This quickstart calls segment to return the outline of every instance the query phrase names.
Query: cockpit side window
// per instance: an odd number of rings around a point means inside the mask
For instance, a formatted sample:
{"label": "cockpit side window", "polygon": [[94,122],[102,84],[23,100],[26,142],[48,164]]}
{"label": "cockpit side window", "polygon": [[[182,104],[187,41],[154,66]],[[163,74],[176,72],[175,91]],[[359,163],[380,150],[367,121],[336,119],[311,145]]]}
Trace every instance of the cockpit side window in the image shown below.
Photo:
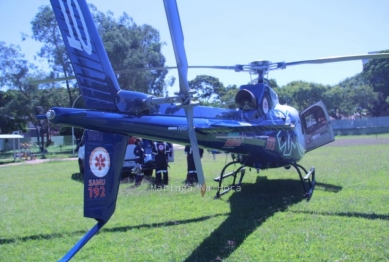
{"label": "cockpit side window", "polygon": [[279,102],[279,101],[277,93],[271,88],[269,87],[268,89],[270,93],[270,97],[273,105],[274,106],[280,103]]}
{"label": "cockpit side window", "polygon": [[254,95],[250,91],[246,89],[242,89],[237,93],[235,97],[235,101],[239,108],[240,109],[244,111],[249,110],[253,110],[257,109],[257,101]]}
{"label": "cockpit side window", "polygon": [[307,111],[307,112],[302,120],[307,134],[310,134],[322,127],[326,125],[327,121],[324,112],[321,107],[317,106],[316,106]]}

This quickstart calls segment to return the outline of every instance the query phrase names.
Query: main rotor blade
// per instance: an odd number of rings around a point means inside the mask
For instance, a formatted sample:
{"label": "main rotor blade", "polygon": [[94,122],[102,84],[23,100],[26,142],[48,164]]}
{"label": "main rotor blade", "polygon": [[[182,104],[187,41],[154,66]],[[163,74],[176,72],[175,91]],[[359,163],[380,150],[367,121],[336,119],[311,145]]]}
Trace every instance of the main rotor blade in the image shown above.
{"label": "main rotor blade", "polygon": [[151,71],[162,70],[177,69],[177,67],[175,66],[173,67],[151,67],[131,69],[114,70],[115,73],[117,74],[128,73],[132,73],[142,71]]}
{"label": "main rotor blade", "polygon": [[[152,67],[128,69],[115,70],[113,71],[117,74],[134,73],[144,71],[150,71],[165,70],[176,69],[179,67],[175,66],[167,66],[165,67]],[[74,76],[68,76],[70,77],[50,78],[39,80],[30,81],[30,84],[35,85],[47,83],[57,82],[69,80],[74,80],[77,78]],[[222,69],[227,69],[231,70],[235,69],[235,66],[189,66],[186,68],[201,68]]]}
{"label": "main rotor blade", "polygon": [[[115,74],[130,73],[142,71],[145,71],[162,70],[176,69],[178,67],[155,67],[151,68],[144,68],[130,69],[114,70]],[[69,80],[74,80],[77,78],[74,76],[68,76],[70,77],[51,78],[39,80],[30,81],[30,84],[36,85],[39,84],[47,83],[64,81]]]}
{"label": "main rotor blade", "polygon": [[[274,67],[268,70],[283,69],[287,66],[299,65],[304,64],[318,64],[349,61],[357,60],[361,60],[380,59],[389,58],[389,53],[379,53],[377,54],[369,54],[357,55],[343,56],[322,58],[290,62],[286,62],[272,63]],[[187,68],[204,68],[213,69],[230,70],[234,70],[237,72],[247,69],[250,71],[251,65],[220,66],[188,66],[187,63],[185,52],[183,45],[183,36],[182,36],[181,47],[177,50],[184,50],[182,51],[174,52],[177,58],[177,52],[179,57],[183,59],[181,65],[185,69],[179,69],[179,74],[187,74]],[[148,67],[144,68],[128,69],[117,70],[113,71],[117,74],[128,73],[143,71],[164,70],[177,69],[181,66],[169,66],[165,67]],[[34,85],[46,83],[63,81],[76,79],[75,76],[68,76],[70,77],[52,78],[40,80],[30,81],[30,83]],[[190,88],[184,83],[184,94]],[[181,82],[179,87],[182,93],[181,86]]]}
{"label": "main rotor blade", "polygon": [[[144,71],[163,70],[178,69],[178,67],[176,66],[167,66],[165,67],[149,67],[145,68],[129,69],[115,70],[115,73],[119,74],[124,73],[131,73],[140,71]],[[187,68],[202,68],[215,69],[219,69],[234,70],[238,67],[236,66],[187,66]]]}
{"label": "main rotor blade", "polygon": [[379,53],[377,54],[373,54],[355,55],[345,56],[331,57],[315,59],[298,61],[290,62],[286,62],[285,65],[287,66],[305,64],[319,64],[326,63],[339,62],[356,60],[375,59],[389,58],[389,53]]}
{"label": "main rotor blade", "polygon": [[187,74],[188,64],[185,51],[184,44],[184,38],[183,34],[179,15],[176,0],[164,0],[165,10],[171,35],[173,48],[174,50],[177,67],[178,72],[179,76],[180,88],[180,92],[183,94],[187,94],[189,91],[189,86],[187,82]]}
{"label": "main rotor blade", "polygon": [[187,78],[188,64],[184,44],[184,38],[181,25],[177,4],[175,0],[164,0],[165,11],[172,40],[178,72],[180,90],[179,95],[186,114],[188,126],[188,134],[193,153],[195,165],[202,196],[204,196],[206,187],[205,182],[199,151],[196,134],[194,129],[193,116],[193,104],[190,100],[191,96]]}
{"label": "main rotor blade", "polygon": [[45,79],[39,80],[30,81],[29,83],[32,85],[36,85],[45,83],[49,83],[63,81],[71,80],[75,80],[77,78],[74,76],[70,76],[68,77],[52,78]]}
{"label": "main rotor blade", "polygon": [[200,154],[195,130],[193,120],[193,107],[191,106],[187,106],[189,107],[185,107],[185,112],[187,117],[188,125],[188,133],[192,150],[193,157],[196,169],[197,176],[198,180],[198,184],[200,185],[201,189],[201,195],[204,196],[206,189],[205,177],[203,172]]}

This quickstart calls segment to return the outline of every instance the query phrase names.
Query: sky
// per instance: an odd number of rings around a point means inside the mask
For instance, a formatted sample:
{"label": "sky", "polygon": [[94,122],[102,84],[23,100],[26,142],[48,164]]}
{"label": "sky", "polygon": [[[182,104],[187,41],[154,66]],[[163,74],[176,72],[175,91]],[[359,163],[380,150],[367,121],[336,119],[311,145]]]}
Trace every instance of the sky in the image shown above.
{"label": "sky", "polygon": [[[258,0],[177,0],[185,41],[185,47],[189,66],[206,65],[233,66],[237,64],[247,64],[253,61],[264,60],[275,62],[289,62],[326,57],[362,54],[374,51],[389,49],[389,0],[274,0],[270,1]],[[49,0],[38,0],[22,1],[0,0],[0,40],[9,44],[19,45],[29,61],[38,64],[34,57],[39,50],[40,44],[30,39],[22,42],[21,33],[31,34],[31,22],[41,6],[50,4]],[[166,66],[175,66],[174,54],[162,0],[86,0],[103,12],[112,11],[117,19],[125,11],[138,25],[149,24],[160,32],[161,41],[165,43],[162,52],[166,59]],[[269,78],[275,79],[280,87],[296,80],[333,85],[362,71],[362,61],[353,61],[349,62],[331,63],[321,65],[308,65],[290,66],[283,70],[270,71]],[[246,84],[251,80],[250,75],[244,72],[237,73],[232,70],[198,69],[188,69],[188,80],[192,80],[198,75],[210,75],[218,78],[225,86]],[[168,76],[177,76],[176,70],[170,70]],[[177,91],[179,87],[175,85],[172,91]]]}

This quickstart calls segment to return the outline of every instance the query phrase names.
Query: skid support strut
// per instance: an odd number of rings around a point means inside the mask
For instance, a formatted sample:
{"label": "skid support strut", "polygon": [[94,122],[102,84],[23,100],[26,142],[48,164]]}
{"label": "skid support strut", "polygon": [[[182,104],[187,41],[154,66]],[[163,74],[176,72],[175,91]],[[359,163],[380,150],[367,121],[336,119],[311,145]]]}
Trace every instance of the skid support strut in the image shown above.
{"label": "skid support strut", "polygon": [[[242,180],[244,176],[245,172],[245,166],[240,163],[242,162],[238,161],[233,161],[229,163],[222,169],[221,174],[219,177],[214,178],[214,181],[219,182],[219,186],[216,194],[214,198],[214,199],[218,199],[223,195],[227,193],[231,190],[237,190],[237,188],[240,188]],[[227,185],[223,185],[223,180],[232,176],[233,179],[231,184]],[[235,165],[238,165],[238,167],[233,169],[233,171],[227,171],[229,167],[235,167]],[[239,180],[237,182],[237,175],[240,174]]]}
{"label": "skid support strut", "polygon": [[[316,182],[315,177],[315,168],[313,167],[312,166],[308,173],[305,168],[298,164],[295,163],[291,165],[296,169],[298,173],[303,187],[304,193],[304,195],[308,202],[311,198],[315,187]],[[302,175],[302,174],[302,170],[305,174],[304,178]]]}

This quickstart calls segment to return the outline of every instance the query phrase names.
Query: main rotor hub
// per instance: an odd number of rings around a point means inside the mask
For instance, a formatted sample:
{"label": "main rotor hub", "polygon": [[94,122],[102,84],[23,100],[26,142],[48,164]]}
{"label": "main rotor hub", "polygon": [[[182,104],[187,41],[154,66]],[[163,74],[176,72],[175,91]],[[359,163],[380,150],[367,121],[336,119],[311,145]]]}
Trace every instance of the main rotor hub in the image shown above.
{"label": "main rotor hub", "polygon": [[268,72],[268,70],[272,69],[270,67],[273,65],[271,61],[265,60],[260,60],[258,61],[254,61],[250,63],[250,74],[254,74],[257,75],[258,79],[258,83],[262,83],[265,78],[265,74],[266,76]]}
{"label": "main rotor hub", "polygon": [[265,67],[268,68],[271,63],[271,61],[265,60],[262,60],[258,61],[254,61],[250,63],[253,68],[256,67],[263,67],[261,68]]}

